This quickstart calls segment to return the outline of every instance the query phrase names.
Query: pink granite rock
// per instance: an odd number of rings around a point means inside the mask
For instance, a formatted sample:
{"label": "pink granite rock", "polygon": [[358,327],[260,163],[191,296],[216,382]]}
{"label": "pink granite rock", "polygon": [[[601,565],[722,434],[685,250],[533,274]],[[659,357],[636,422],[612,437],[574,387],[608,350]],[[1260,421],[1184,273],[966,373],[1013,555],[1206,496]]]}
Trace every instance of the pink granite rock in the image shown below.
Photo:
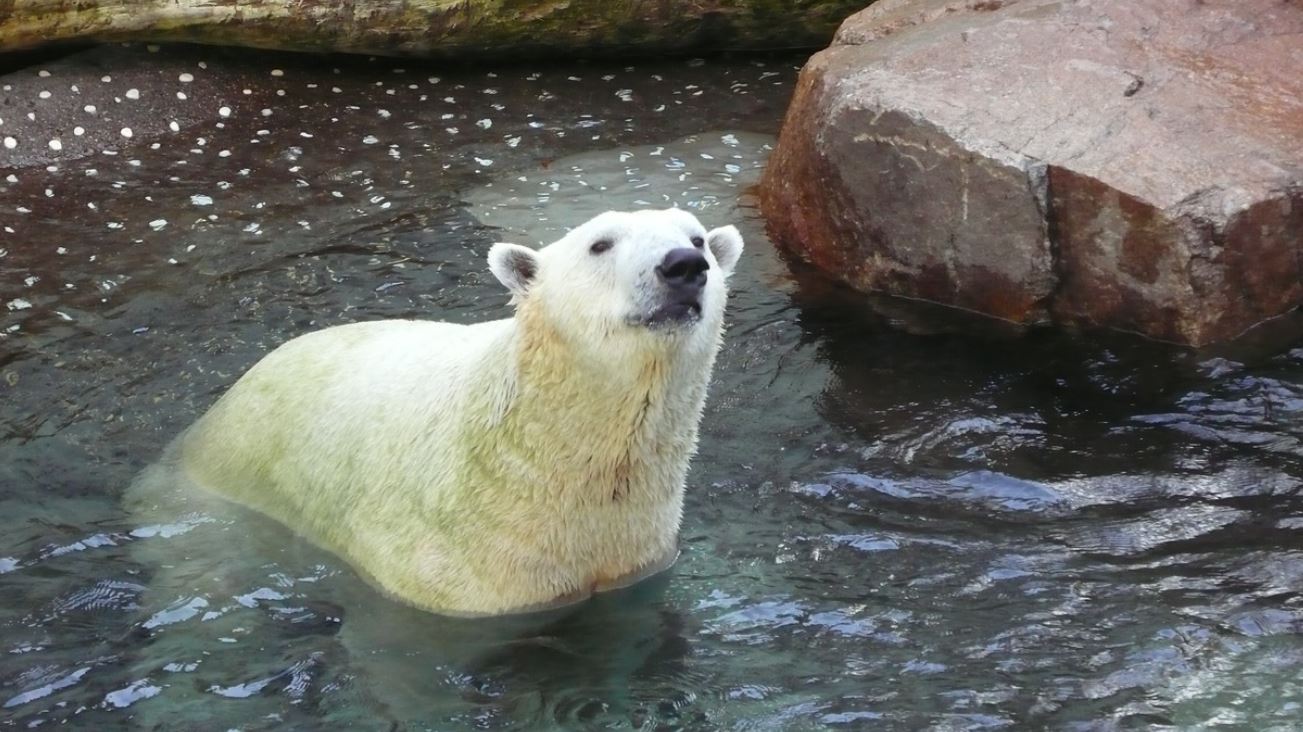
{"label": "pink granite rock", "polygon": [[760,194],[776,242],[855,287],[938,302],[1021,323],[1052,321],[1114,328],[1194,346],[1223,341],[1303,303],[1303,3],[1274,0],[882,0],[846,21],[831,47],[812,58],[802,75]]}

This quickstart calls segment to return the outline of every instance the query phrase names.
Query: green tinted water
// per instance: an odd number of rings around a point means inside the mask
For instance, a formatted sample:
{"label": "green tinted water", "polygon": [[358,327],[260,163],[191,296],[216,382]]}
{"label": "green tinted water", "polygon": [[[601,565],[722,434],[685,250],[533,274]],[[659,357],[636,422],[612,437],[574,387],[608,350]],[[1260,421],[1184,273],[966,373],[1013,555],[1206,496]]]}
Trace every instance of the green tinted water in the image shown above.
{"label": "green tinted water", "polygon": [[[864,303],[777,257],[746,193],[767,155],[794,77],[793,60],[461,71],[327,60],[189,50],[107,50],[8,77],[12,105],[39,105],[38,85],[58,85],[51,116],[78,114],[82,95],[106,94],[89,156],[0,159],[0,319],[0,592],[0,720],[7,724],[193,728],[664,729],[1295,728],[1303,710],[1303,506],[1299,440],[1303,433],[1303,350],[1255,360],[1205,357],[1113,339],[975,337],[975,326]],[[382,317],[426,317],[476,323],[510,312],[482,257],[494,240],[542,243],[600,210],[671,205],[693,209],[707,226],[738,223],[748,243],[733,284],[727,334],[690,479],[680,562],[660,578],[554,617],[477,622],[446,620],[397,606],[376,595],[339,562],[257,516],[223,513],[142,520],[123,511],[119,497],[136,473],[261,354],[294,335],[328,325]],[[121,84],[132,84],[154,107],[134,111]],[[130,79],[150,64],[171,65],[161,78]],[[176,83],[198,88],[178,100]]]}

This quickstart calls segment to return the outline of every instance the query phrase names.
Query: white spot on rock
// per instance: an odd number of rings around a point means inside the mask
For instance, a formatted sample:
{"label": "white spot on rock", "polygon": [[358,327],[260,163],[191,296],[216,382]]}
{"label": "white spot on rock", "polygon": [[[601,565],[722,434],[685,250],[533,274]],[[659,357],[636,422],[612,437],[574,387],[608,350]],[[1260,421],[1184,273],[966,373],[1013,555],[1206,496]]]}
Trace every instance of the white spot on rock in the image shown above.
{"label": "white spot on rock", "polygon": [[125,92],[125,96],[129,99],[133,100],[137,100],[140,98],[140,94],[139,90],[135,88],[131,88]]}
{"label": "white spot on rock", "polygon": [[191,196],[190,200],[193,205],[198,206],[208,206],[213,204],[213,200],[210,196],[199,194]]}
{"label": "white spot on rock", "polygon": [[183,72],[178,76],[178,80],[182,83],[188,83],[193,82],[194,76],[187,72]]}

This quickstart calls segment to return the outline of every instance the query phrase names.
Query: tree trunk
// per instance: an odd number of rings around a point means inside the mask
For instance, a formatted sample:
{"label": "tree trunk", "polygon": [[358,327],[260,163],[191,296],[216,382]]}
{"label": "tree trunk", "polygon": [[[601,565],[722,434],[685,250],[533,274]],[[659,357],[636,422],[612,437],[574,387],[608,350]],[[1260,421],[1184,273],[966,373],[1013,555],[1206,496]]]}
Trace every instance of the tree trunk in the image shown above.
{"label": "tree trunk", "polygon": [[806,48],[826,45],[840,21],[872,0],[0,0],[0,50],[17,51],[67,41],[180,41],[299,51],[330,51],[405,56],[464,58],[576,55],[625,55],[726,50]]}

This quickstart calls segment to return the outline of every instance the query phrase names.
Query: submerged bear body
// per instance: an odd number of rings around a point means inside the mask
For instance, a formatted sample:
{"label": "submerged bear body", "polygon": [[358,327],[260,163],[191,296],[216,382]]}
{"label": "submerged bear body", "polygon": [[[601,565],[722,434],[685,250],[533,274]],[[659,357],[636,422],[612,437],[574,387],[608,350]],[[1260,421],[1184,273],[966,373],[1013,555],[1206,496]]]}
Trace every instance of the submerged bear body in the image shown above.
{"label": "submerged bear body", "polygon": [[513,245],[494,245],[489,266],[514,294],[515,317],[471,326],[415,321],[385,321],[341,326],[305,335],[280,347],[254,366],[176,445],[175,459],[197,485],[270,516],[349,561],[364,575],[397,598],[431,611],[473,615],[528,611],[570,602],[630,582],[666,566],[675,556],[685,477],[722,328],[726,278],[743,246],[733,226],[706,232],[690,214],[671,210],[603,214],[538,252]]}

